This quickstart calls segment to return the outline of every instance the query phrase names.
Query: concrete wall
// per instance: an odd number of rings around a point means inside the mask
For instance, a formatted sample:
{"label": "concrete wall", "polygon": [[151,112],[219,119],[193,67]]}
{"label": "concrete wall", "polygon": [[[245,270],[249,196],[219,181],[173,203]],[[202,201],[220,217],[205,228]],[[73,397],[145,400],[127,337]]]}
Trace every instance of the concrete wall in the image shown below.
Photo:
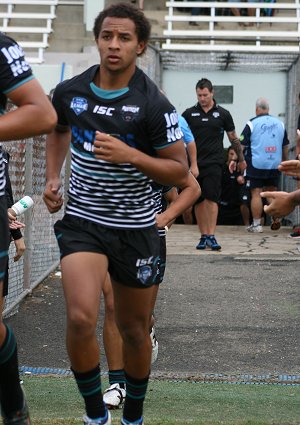
{"label": "concrete wall", "polygon": [[[232,113],[238,135],[242,131],[246,123],[251,117],[255,116],[255,103],[258,97],[264,97],[268,99],[270,104],[270,114],[280,117],[285,122],[286,107],[287,74],[282,72],[272,73],[256,74],[228,71],[219,71],[204,73],[190,72],[186,71],[182,72],[179,71],[163,70],[162,87],[170,100],[181,114],[187,107],[194,105],[197,101],[195,90],[195,86],[198,80],[204,77],[210,79],[214,85],[233,85],[233,104],[221,104]],[[224,143],[225,147],[229,145],[227,138],[225,136]]]}

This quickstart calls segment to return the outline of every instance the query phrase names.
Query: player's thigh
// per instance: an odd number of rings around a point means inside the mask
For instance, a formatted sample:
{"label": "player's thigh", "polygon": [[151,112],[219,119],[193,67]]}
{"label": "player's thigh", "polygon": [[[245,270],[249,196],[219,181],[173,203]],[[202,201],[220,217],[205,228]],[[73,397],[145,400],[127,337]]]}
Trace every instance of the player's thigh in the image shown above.
{"label": "player's thigh", "polygon": [[157,284],[150,287],[139,288],[126,286],[122,284],[113,281],[113,286],[115,306],[115,313],[116,321],[120,330],[124,329],[141,328],[147,330],[149,327],[149,318],[153,310],[153,300],[157,292]]}
{"label": "player's thigh", "polygon": [[98,313],[100,304],[100,298],[103,284],[105,280],[107,272],[107,259],[105,255],[91,252],[78,252],[66,256],[62,258],[61,263],[62,277],[64,293],[66,302],[67,312],[75,314],[80,311],[87,316],[95,318]]}

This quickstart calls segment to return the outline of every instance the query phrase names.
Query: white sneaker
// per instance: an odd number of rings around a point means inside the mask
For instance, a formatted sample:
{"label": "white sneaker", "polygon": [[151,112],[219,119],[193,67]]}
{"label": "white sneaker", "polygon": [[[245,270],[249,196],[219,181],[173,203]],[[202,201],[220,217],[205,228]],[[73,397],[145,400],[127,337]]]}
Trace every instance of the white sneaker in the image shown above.
{"label": "white sneaker", "polygon": [[120,387],[121,386],[117,383],[110,385],[110,387],[104,391],[103,398],[104,401],[108,409],[117,409],[122,406],[126,396],[126,391],[125,389]]}
{"label": "white sneaker", "polygon": [[263,227],[261,225],[257,225],[251,224],[248,228],[247,226],[247,231],[251,233],[262,233],[263,231]]}
{"label": "white sneaker", "polygon": [[95,420],[88,417],[89,416],[85,416],[83,417],[84,423],[84,425],[111,425],[111,415],[109,411],[107,409],[107,419],[106,417],[99,421],[100,420]]}
{"label": "white sneaker", "polygon": [[155,334],[155,330],[154,326],[152,326],[150,334],[150,337],[152,346],[151,363],[152,364],[157,360],[158,354],[158,342]]}

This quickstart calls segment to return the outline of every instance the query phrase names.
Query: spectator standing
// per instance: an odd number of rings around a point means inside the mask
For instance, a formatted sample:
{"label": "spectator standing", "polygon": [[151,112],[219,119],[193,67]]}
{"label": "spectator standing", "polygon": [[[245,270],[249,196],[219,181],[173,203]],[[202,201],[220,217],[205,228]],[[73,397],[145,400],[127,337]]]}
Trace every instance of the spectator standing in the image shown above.
{"label": "spectator standing", "polygon": [[[251,197],[251,211],[253,219],[253,223],[248,227],[248,231],[253,233],[258,232],[263,232],[263,227],[261,222],[263,211],[263,203],[260,194],[263,189],[268,192],[278,190],[280,172],[278,170],[278,166],[282,160],[288,159],[288,146],[289,142],[285,128],[281,120],[273,116],[269,115],[269,105],[267,100],[263,98],[259,98],[256,102],[256,116],[247,123],[241,135],[240,139],[242,144],[245,148],[245,157],[247,164],[247,177],[250,181]],[[277,230],[280,226],[280,221],[274,218],[270,228]]]}
{"label": "spectator standing", "polygon": [[197,160],[199,171],[198,181],[202,190],[202,194],[196,203],[195,208],[195,213],[197,224],[201,233],[201,237],[196,249],[205,249],[207,246],[213,250],[219,250],[222,248],[215,238],[215,234],[218,212],[218,203],[221,191],[222,173],[224,161],[224,149],[223,144],[224,132],[226,132],[229,140],[237,153],[239,169],[242,173],[246,166],[239,139],[236,133],[234,123],[230,112],[218,105],[214,99],[214,93],[212,84],[210,80],[203,78],[196,83],[196,93],[198,101],[194,106],[185,110],[183,115],[190,127],[195,139],[197,150]]}
{"label": "spectator standing", "polygon": [[[44,92],[32,73],[30,65],[26,62],[22,48],[11,38],[0,32],[0,108],[1,112],[0,121],[0,141],[6,141],[30,137],[48,132],[53,128],[56,122],[56,114]],[[3,295],[3,290],[5,275],[7,271],[8,251],[10,240],[8,221],[8,213],[5,192],[6,181],[5,176],[5,165],[1,150],[0,155],[0,398],[1,414],[5,425],[29,425],[30,423],[28,407],[19,381],[18,358],[16,340],[12,329],[3,322],[2,313],[4,300]],[[4,114],[8,98],[18,107]]]}
{"label": "spectator standing", "polygon": [[237,159],[237,155],[233,148],[229,147],[227,151],[227,159],[223,167],[222,182],[222,188],[219,203],[219,207],[217,225],[242,225],[249,226],[250,222],[250,192],[247,188],[244,176],[237,170],[237,166],[232,172],[229,168],[229,166],[233,161],[236,165]]}
{"label": "spectator standing", "polygon": [[158,181],[162,184],[178,186],[184,189],[188,184],[189,176],[188,167],[177,116],[175,109],[157,87],[136,65],[137,57],[144,53],[149,39],[151,26],[142,11],[127,3],[119,3],[107,7],[96,17],[93,31],[100,57],[100,63],[89,68],[80,75],[59,84],[53,93],[53,103],[58,113],[58,127],[48,138],[45,201],[49,211],[55,214],[63,205],[60,176],[61,168],[71,143],[71,172],[66,213],[63,219],[55,223],[55,231],[61,253],[62,280],[67,310],[67,349],[76,383],[85,403],[84,425],[111,425],[111,417],[103,400],[101,385],[98,342],[96,332],[102,288],[109,270],[113,287],[116,322],[123,341],[126,396],[121,425],[143,425],[143,406],[150,374],[151,344],[149,333],[149,319],[154,309],[156,286],[160,278],[160,239],[157,231],[151,181]]}

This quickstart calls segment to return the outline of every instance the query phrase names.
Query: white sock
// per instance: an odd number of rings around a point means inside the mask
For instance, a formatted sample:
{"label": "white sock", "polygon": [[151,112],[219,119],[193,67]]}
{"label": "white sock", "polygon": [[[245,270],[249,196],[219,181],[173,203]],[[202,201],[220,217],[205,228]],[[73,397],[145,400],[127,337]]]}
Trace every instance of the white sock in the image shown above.
{"label": "white sock", "polygon": [[253,219],[253,225],[256,226],[260,225],[261,223],[261,219],[260,218],[258,219]]}

